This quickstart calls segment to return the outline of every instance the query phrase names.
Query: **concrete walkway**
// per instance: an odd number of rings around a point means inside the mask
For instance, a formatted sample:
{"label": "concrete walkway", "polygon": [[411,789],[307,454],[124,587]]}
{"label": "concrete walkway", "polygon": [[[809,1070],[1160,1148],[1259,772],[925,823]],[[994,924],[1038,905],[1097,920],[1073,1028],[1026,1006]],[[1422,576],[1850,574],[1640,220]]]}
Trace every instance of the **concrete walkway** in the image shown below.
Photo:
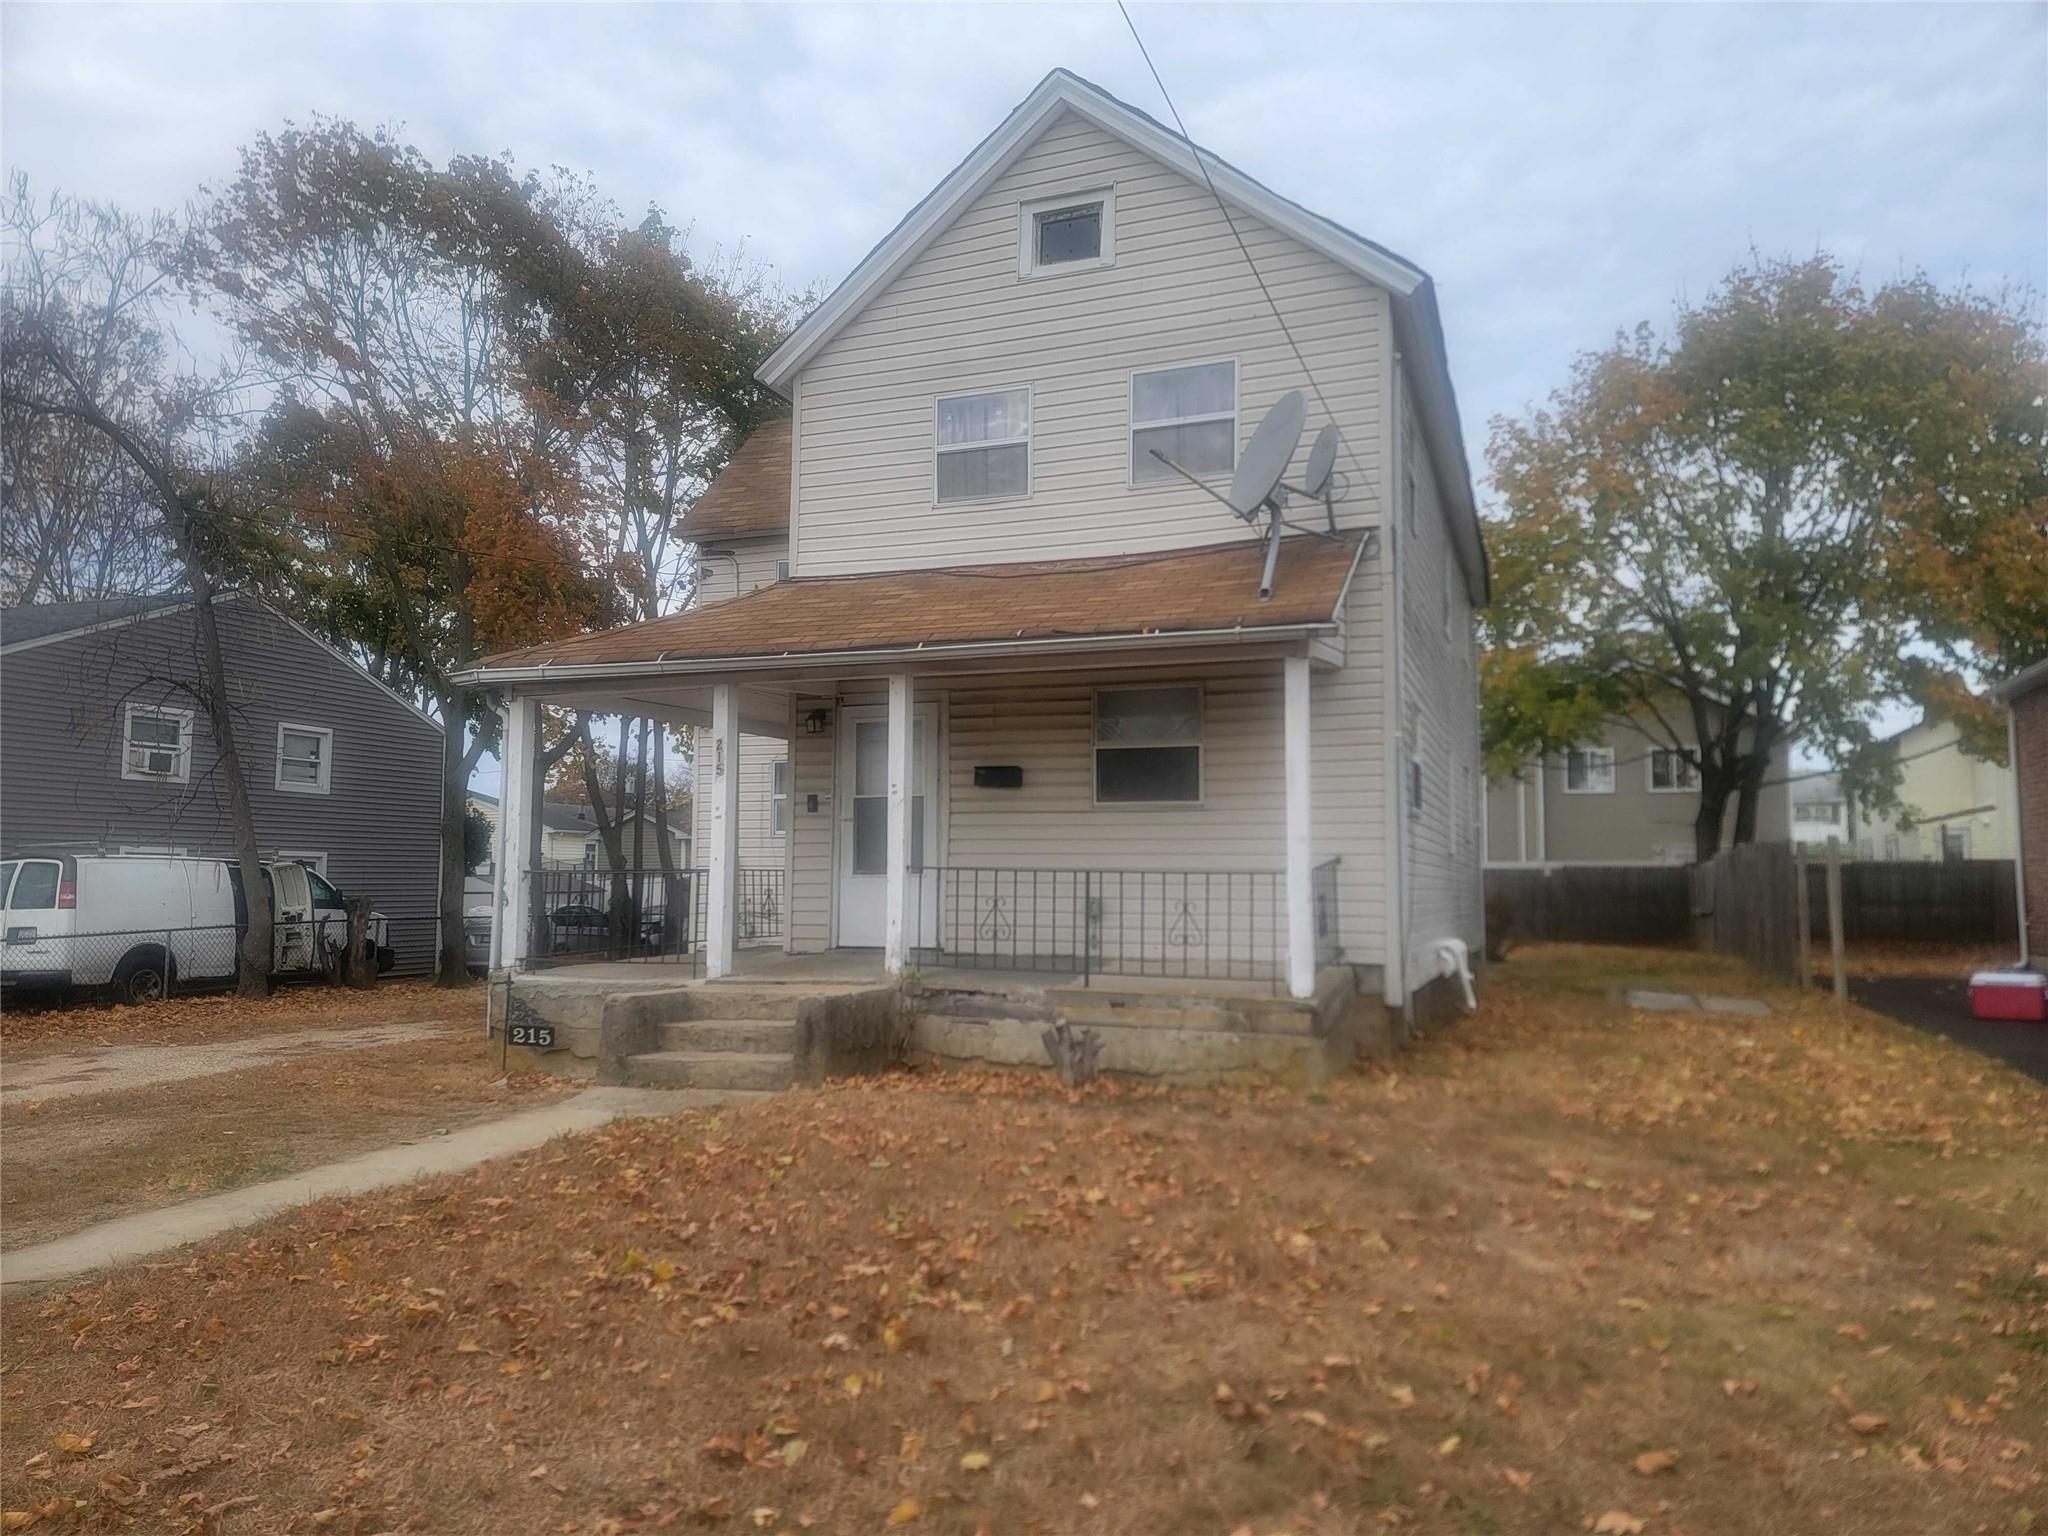
{"label": "concrete walkway", "polygon": [[45,1102],[79,1095],[117,1091],[225,1073],[313,1055],[405,1043],[447,1033],[445,1024],[392,1023],[294,1031],[220,1042],[179,1045],[131,1045],[94,1047],[42,1057],[0,1069],[0,1102]]}
{"label": "concrete walkway", "polygon": [[202,1240],[324,1198],[373,1191],[425,1177],[467,1170],[488,1160],[535,1147],[561,1135],[594,1129],[618,1118],[671,1114],[685,1109],[769,1097],[763,1093],[591,1088],[572,1098],[426,1140],[390,1147],[287,1177],[155,1211],[117,1219],[44,1244],[0,1255],[0,1289],[11,1292],[23,1287],[67,1279]]}

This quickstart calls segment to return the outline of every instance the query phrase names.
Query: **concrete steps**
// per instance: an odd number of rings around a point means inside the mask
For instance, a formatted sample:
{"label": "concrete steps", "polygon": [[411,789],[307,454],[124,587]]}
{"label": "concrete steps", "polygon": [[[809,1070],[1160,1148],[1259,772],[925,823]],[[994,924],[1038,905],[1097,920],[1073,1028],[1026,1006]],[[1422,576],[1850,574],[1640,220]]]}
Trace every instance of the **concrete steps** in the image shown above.
{"label": "concrete steps", "polygon": [[664,1051],[690,1051],[718,1053],[788,1055],[794,1049],[796,1025],[792,1019],[722,1018],[664,1022],[657,1027],[657,1048]]}
{"label": "concrete steps", "polygon": [[788,1088],[795,1082],[794,1062],[790,1056],[720,1051],[664,1050],[639,1054],[626,1059],[624,1080],[627,1086],[659,1088],[699,1089],[769,1093]]}

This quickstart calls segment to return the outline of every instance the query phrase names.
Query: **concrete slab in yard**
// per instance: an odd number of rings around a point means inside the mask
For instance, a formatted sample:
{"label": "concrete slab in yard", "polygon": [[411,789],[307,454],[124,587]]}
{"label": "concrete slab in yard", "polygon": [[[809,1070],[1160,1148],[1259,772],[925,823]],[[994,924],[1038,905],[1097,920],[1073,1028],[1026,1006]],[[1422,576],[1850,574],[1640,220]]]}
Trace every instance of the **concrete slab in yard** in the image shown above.
{"label": "concrete slab in yard", "polygon": [[1772,1011],[1762,999],[1742,997],[1726,997],[1644,989],[1633,989],[1622,992],[1622,1001],[1633,1007],[1647,1011],[1705,1012],[1743,1016],[1765,1016]]}

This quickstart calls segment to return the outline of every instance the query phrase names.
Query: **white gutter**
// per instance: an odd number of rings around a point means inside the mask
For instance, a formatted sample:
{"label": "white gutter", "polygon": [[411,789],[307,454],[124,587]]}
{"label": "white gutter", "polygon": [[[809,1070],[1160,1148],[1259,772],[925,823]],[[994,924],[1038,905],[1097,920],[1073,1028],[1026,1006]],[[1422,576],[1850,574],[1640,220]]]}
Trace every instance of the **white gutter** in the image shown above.
{"label": "white gutter", "polygon": [[453,674],[451,681],[466,687],[535,682],[594,681],[619,678],[781,670],[794,665],[897,665],[920,658],[997,658],[1094,649],[1169,648],[1210,643],[1255,644],[1274,640],[1305,639],[1337,631],[1334,620],[1299,624],[1057,637],[1035,640],[920,643],[915,646],[843,651],[786,651],[781,653],[682,658],[670,663],[663,652],[650,661],[583,663],[542,662],[528,666],[495,668],[479,667]]}

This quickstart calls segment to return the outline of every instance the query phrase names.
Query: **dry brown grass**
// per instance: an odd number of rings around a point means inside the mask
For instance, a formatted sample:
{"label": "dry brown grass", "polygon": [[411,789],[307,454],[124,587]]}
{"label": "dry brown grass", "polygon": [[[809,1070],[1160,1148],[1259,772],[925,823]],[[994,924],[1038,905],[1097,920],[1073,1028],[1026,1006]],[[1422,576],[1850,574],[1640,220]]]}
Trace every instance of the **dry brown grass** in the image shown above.
{"label": "dry brown grass", "polygon": [[389,1047],[320,1055],[180,1082],[6,1107],[4,1159],[0,1159],[0,1247],[12,1249],[49,1240],[93,1223],[280,1176],[410,1138],[474,1123],[570,1090],[560,1079],[527,1075],[508,1081],[495,1076],[495,1062],[478,1034],[465,1027],[443,1037]]}
{"label": "dry brown grass", "polygon": [[367,1022],[444,1020],[472,1022],[480,1031],[486,990],[480,981],[458,989],[441,989],[424,980],[387,981],[363,992],[308,982],[281,986],[266,999],[247,1000],[222,992],[177,997],[145,1005],[117,1005],[81,998],[61,1002],[10,997],[0,1023],[0,1060],[17,1063],[44,1054],[98,1044],[183,1044]]}
{"label": "dry brown grass", "polygon": [[1765,1020],[1632,1014],[1603,1000],[1614,977],[1752,991],[1724,965],[1583,948],[1526,951],[1489,986],[1484,1009],[1382,1071],[1357,1074],[1323,1093],[1091,1091],[1072,1100],[1036,1078],[902,1077],[616,1128],[396,1196],[322,1206],[183,1260],[6,1307],[5,1504],[75,1511],[85,1527],[254,1532],[764,1530],[990,1532],[1425,1532],[1940,1533],[2027,1531],[2048,1498],[2048,1094],[2001,1068],[1873,1017],[1770,992],[1789,1011]]}
{"label": "dry brown grass", "polygon": [[[1978,970],[2010,968],[2014,961],[2017,947],[1901,942],[1850,944],[1845,949],[1846,968],[1852,977],[1922,977],[1964,979]],[[1832,978],[1832,957],[1824,939],[1815,945],[1815,976]]]}

